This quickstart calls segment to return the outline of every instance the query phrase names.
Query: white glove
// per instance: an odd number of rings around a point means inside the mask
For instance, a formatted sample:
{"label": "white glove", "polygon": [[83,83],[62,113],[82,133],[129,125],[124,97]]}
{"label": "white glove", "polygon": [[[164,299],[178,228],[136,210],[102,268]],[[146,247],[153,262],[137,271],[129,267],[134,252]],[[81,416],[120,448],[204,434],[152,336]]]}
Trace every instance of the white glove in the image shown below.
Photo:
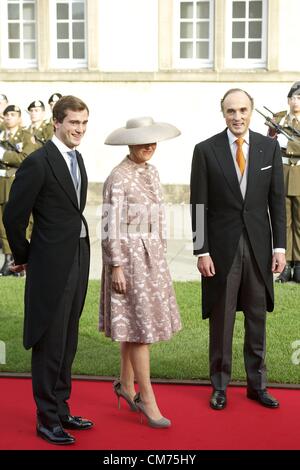
{"label": "white glove", "polygon": [[3,158],[4,153],[6,152],[5,148],[2,147],[0,143],[0,160],[4,159]]}

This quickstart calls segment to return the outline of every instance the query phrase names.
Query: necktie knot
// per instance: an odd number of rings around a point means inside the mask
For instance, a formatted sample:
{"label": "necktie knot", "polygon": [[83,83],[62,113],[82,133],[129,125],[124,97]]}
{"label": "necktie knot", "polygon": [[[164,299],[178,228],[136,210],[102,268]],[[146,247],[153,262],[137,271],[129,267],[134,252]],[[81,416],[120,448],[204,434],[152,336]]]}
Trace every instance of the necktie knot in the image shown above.
{"label": "necktie knot", "polygon": [[74,150],[66,152],[68,153],[68,155],[72,158],[70,159],[75,159],[76,157],[76,151]]}
{"label": "necktie knot", "polygon": [[245,140],[241,137],[237,138],[239,139],[236,139],[237,146],[240,147],[243,145],[244,141]]}
{"label": "necktie knot", "polygon": [[240,137],[235,141],[237,145],[236,156],[236,160],[240,170],[241,174],[242,176],[243,174],[245,169],[246,163],[245,157],[244,155],[242,145],[243,147],[244,139],[241,137]]}

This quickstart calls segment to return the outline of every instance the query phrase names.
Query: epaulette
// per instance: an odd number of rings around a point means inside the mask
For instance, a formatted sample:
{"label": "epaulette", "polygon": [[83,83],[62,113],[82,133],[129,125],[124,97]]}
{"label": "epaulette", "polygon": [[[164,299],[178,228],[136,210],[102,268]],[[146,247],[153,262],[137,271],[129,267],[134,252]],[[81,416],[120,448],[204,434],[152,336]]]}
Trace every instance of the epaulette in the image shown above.
{"label": "epaulette", "polygon": [[287,115],[288,114],[287,111],[281,111],[279,112],[278,112],[274,114],[274,118],[280,118],[280,119]]}

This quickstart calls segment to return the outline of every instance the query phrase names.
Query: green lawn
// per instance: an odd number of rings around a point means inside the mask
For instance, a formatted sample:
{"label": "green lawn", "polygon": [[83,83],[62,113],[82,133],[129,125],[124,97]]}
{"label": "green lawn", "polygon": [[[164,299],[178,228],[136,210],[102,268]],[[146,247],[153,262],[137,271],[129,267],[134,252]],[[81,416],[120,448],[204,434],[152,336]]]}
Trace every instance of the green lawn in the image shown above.
{"label": "green lawn", "polygon": [[[208,379],[208,321],[201,320],[200,305],[200,285],[195,282],[176,282],[175,286],[177,298],[183,322],[183,330],[179,333],[169,342],[152,345],[151,360],[152,377],[161,378],[188,379]],[[276,309],[274,313],[268,315],[267,353],[268,377],[269,382],[288,383],[300,383],[300,365],[292,364],[293,342],[300,339],[300,326],[299,297],[300,287],[295,284],[276,285]],[[81,323],[79,346],[73,370],[75,374],[107,376],[118,376],[119,366],[119,346],[98,332],[99,281],[90,281],[88,295]],[[22,346],[23,310],[23,296],[24,280],[15,278],[1,278],[0,283],[0,341],[4,341],[6,345],[6,364],[0,364],[0,371],[6,371],[25,372],[30,371],[30,351],[25,351]],[[233,352],[233,380],[245,380],[243,361],[243,314],[239,313],[236,319]]]}

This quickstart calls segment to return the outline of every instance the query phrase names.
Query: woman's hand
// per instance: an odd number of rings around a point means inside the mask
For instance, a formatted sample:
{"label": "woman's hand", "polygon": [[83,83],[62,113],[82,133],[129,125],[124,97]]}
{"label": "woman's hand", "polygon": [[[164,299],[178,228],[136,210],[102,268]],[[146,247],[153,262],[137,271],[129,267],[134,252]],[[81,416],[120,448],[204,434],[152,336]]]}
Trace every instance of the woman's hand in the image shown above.
{"label": "woman's hand", "polygon": [[125,294],[126,292],[126,282],[122,267],[120,266],[113,266],[112,269],[112,287],[117,293],[121,294]]}

